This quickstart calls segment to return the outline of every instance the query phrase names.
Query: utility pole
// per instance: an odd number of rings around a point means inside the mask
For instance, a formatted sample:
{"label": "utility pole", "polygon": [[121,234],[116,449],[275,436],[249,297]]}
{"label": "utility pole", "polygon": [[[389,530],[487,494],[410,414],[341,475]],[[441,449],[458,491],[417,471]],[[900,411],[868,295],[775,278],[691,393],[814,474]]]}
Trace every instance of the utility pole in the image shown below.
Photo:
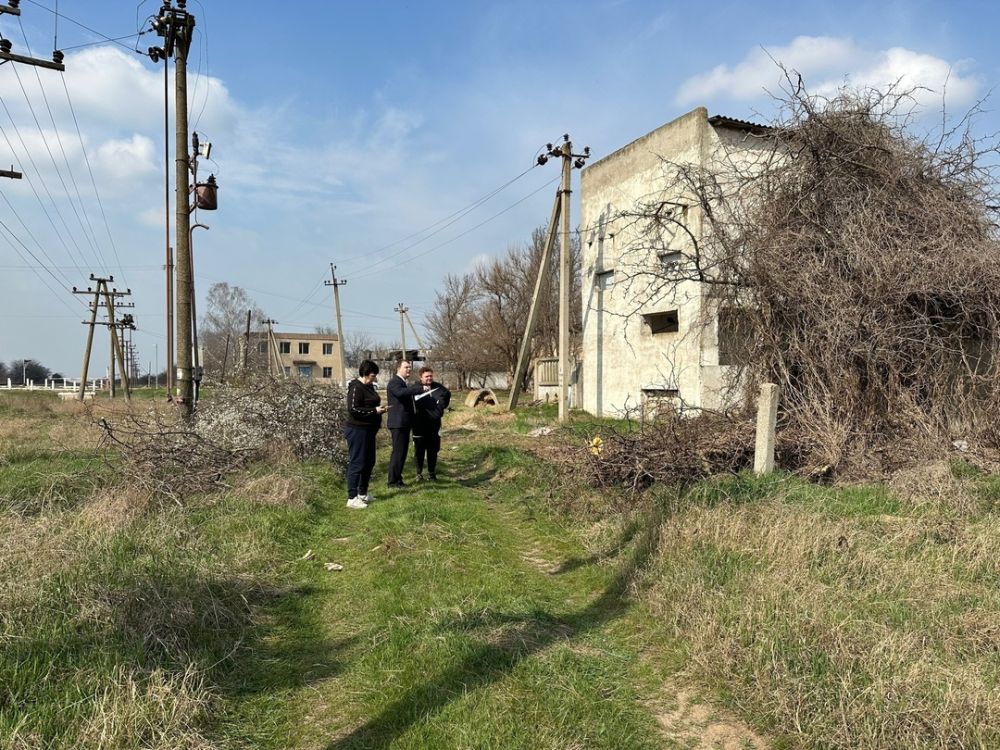
{"label": "utility pole", "polygon": [[242,355],[242,368],[244,376],[248,367],[248,362],[250,342],[251,315],[252,311],[248,309],[244,338],[244,347]]}
{"label": "utility pole", "polygon": [[[121,345],[116,329],[118,325],[115,319],[115,300],[131,294],[131,290],[121,291],[114,288],[109,289],[108,283],[114,281],[113,276],[105,277],[97,277],[91,274],[89,278],[97,283],[96,289],[89,287],[84,291],[73,287],[73,294],[93,296],[90,306],[91,316],[89,321],[82,322],[89,327],[83,362],[78,400],[83,400],[85,391],[95,329],[96,325],[107,325],[110,333],[111,347],[111,368],[109,372],[112,390],[114,386],[114,363],[116,357],[121,369],[124,393],[126,401],[130,400],[130,388]],[[102,299],[107,311],[108,320],[104,323],[97,323],[97,312],[102,303]],[[132,315],[126,315],[122,322],[129,326],[133,326]]]}
{"label": "utility pole", "polygon": [[[563,135],[563,144],[555,148],[551,143],[545,145],[546,152],[538,157],[538,164],[544,165],[550,157],[562,158],[562,169],[561,184],[556,196],[546,238],[525,333],[522,343],[508,404],[509,409],[516,407],[531,351],[531,341],[537,321],[540,299],[557,231],[561,231],[560,262],[559,339],[559,422],[568,419],[568,381],[571,369],[569,361],[570,293],[572,277],[572,269],[570,239],[570,216],[571,172],[573,168],[581,169],[590,155],[590,148],[586,146],[581,154],[574,154],[569,136]],[[556,230],[561,221],[561,230]]]}
{"label": "utility pole", "polygon": [[188,153],[187,59],[196,19],[186,9],[186,0],[177,0],[177,8],[173,7],[172,0],[165,0],[159,15],[152,23],[154,30],[164,39],[164,48],[150,48],[150,56],[156,61],[162,56],[165,60],[172,56],[175,63],[175,123],[176,127],[175,150],[176,272],[176,329],[177,395],[185,416],[192,413],[194,399],[192,374],[192,334],[193,326],[191,304],[193,272],[190,244],[189,170],[191,165]]}
{"label": "utility pole", "polygon": [[424,346],[407,311],[404,314],[406,320],[410,327],[410,329],[413,334],[419,350],[422,351],[426,351]]}
{"label": "utility pole", "polygon": [[404,323],[404,319],[408,310],[408,308],[401,301],[394,310],[396,312],[400,314],[400,330],[401,340],[400,361],[407,361],[406,352],[405,334]]}
{"label": "utility pole", "polygon": [[278,376],[283,378],[286,377],[283,365],[281,364],[280,353],[276,339],[274,335],[273,326],[279,323],[272,319],[267,319],[260,322],[267,326],[267,333],[270,346],[269,360],[269,375],[271,371],[270,367],[271,355],[273,356]]}
{"label": "utility pole", "polygon": [[338,351],[339,351],[338,362],[339,366],[337,380],[340,384],[346,386],[345,377],[344,342],[339,291],[339,287],[347,284],[347,280],[343,279],[338,279],[336,275],[336,266],[332,263],[330,263],[332,280],[324,282],[326,286],[333,286],[337,329],[337,333],[339,342]]}

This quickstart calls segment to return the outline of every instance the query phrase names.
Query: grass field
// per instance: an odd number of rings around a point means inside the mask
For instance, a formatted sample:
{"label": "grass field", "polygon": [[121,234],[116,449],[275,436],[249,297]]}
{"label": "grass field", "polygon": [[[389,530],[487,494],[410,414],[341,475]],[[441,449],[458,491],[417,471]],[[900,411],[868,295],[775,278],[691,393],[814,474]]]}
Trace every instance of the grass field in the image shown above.
{"label": "grass field", "polygon": [[708,748],[1000,747],[1000,593],[1000,482],[965,465],[924,467],[886,485],[823,488],[783,475],[715,479],[683,493],[656,488],[622,513],[623,498],[603,498],[542,460],[534,447],[560,440],[582,445],[593,423],[583,420],[548,437],[532,438],[525,433],[552,420],[552,406],[521,410],[515,415],[457,411],[449,416],[439,482],[386,492],[383,478],[372,489],[379,499],[364,512],[345,509],[343,478],[321,463],[284,461],[255,467],[230,482],[231,488],[178,505],[120,485],[80,407],[36,394],[2,394],[0,409],[0,748]]}

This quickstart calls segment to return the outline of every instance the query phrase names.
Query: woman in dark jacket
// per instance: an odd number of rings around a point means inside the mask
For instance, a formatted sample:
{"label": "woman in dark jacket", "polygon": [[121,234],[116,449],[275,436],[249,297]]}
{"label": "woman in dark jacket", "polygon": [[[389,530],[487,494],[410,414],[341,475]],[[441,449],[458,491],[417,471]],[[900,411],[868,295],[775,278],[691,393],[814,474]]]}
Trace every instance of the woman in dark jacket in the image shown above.
{"label": "woman in dark jacket", "polygon": [[347,472],[348,508],[363,509],[376,498],[368,494],[368,486],[376,458],[376,435],[381,426],[381,416],[388,408],[380,405],[381,399],[374,385],[379,371],[377,364],[370,360],[363,360],[359,367],[359,378],[351,381],[347,390],[347,415],[344,431],[348,446],[349,459]]}

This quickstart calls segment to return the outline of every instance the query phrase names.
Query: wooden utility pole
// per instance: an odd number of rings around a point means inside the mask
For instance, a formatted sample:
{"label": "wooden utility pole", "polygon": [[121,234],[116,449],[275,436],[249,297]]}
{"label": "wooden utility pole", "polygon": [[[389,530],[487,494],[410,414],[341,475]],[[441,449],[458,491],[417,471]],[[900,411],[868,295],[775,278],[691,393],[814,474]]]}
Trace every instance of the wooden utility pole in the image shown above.
{"label": "wooden utility pole", "polygon": [[407,361],[406,352],[405,334],[404,321],[404,317],[408,311],[408,309],[401,301],[394,310],[396,312],[400,314],[400,328],[401,340],[400,361]]}
{"label": "wooden utility pole", "polygon": [[346,285],[347,280],[343,279],[338,279],[336,275],[336,266],[331,262],[331,280],[324,282],[326,286],[333,286],[338,342],[338,367],[337,382],[346,387],[345,363],[344,358],[344,341],[339,291],[339,287]]}
{"label": "wooden utility pole", "polygon": [[159,15],[153,22],[153,27],[164,40],[164,48],[149,51],[154,59],[174,57],[175,66],[175,156],[176,324],[177,397],[186,416],[192,413],[194,397],[192,375],[192,337],[193,325],[191,305],[193,278],[193,268],[190,246],[189,172],[191,167],[188,149],[187,59],[196,19],[186,9],[186,0],[177,0],[177,8],[172,6],[171,0],[165,0]]}

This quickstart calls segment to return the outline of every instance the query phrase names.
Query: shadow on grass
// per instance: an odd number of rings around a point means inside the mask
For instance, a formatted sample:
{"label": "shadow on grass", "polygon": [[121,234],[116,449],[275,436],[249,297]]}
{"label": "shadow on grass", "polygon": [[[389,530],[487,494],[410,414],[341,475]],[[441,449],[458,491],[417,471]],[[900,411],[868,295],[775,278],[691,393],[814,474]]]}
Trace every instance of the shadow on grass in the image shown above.
{"label": "shadow on grass", "polygon": [[99,696],[110,686],[111,665],[125,665],[141,679],[157,670],[180,675],[192,664],[216,693],[236,704],[254,696],[285,692],[336,675],[343,666],[340,656],[353,645],[353,639],[331,640],[323,637],[323,628],[310,599],[321,594],[311,587],[270,587],[243,577],[204,578],[179,572],[170,577],[118,570],[118,581],[65,579],[51,583],[49,600],[56,601],[70,589],[82,611],[58,615],[45,613],[0,650],[0,679],[5,695],[0,698],[0,735],[11,716],[4,707],[34,707],[21,729],[47,742],[73,735],[92,710],[92,701],[78,699],[82,695]]}
{"label": "shadow on grass", "polygon": [[562,617],[556,617],[543,610],[536,610],[527,615],[498,612],[486,612],[476,617],[445,621],[441,627],[455,630],[494,629],[492,633],[459,664],[425,683],[415,687],[365,723],[327,745],[326,750],[375,749],[388,747],[412,725],[436,714],[450,703],[475,689],[485,687],[505,677],[520,663],[558,642],[571,640],[591,631],[601,628],[625,614],[631,606],[629,593],[658,549],[662,516],[658,511],[652,514],[631,555],[602,593],[582,610]]}

